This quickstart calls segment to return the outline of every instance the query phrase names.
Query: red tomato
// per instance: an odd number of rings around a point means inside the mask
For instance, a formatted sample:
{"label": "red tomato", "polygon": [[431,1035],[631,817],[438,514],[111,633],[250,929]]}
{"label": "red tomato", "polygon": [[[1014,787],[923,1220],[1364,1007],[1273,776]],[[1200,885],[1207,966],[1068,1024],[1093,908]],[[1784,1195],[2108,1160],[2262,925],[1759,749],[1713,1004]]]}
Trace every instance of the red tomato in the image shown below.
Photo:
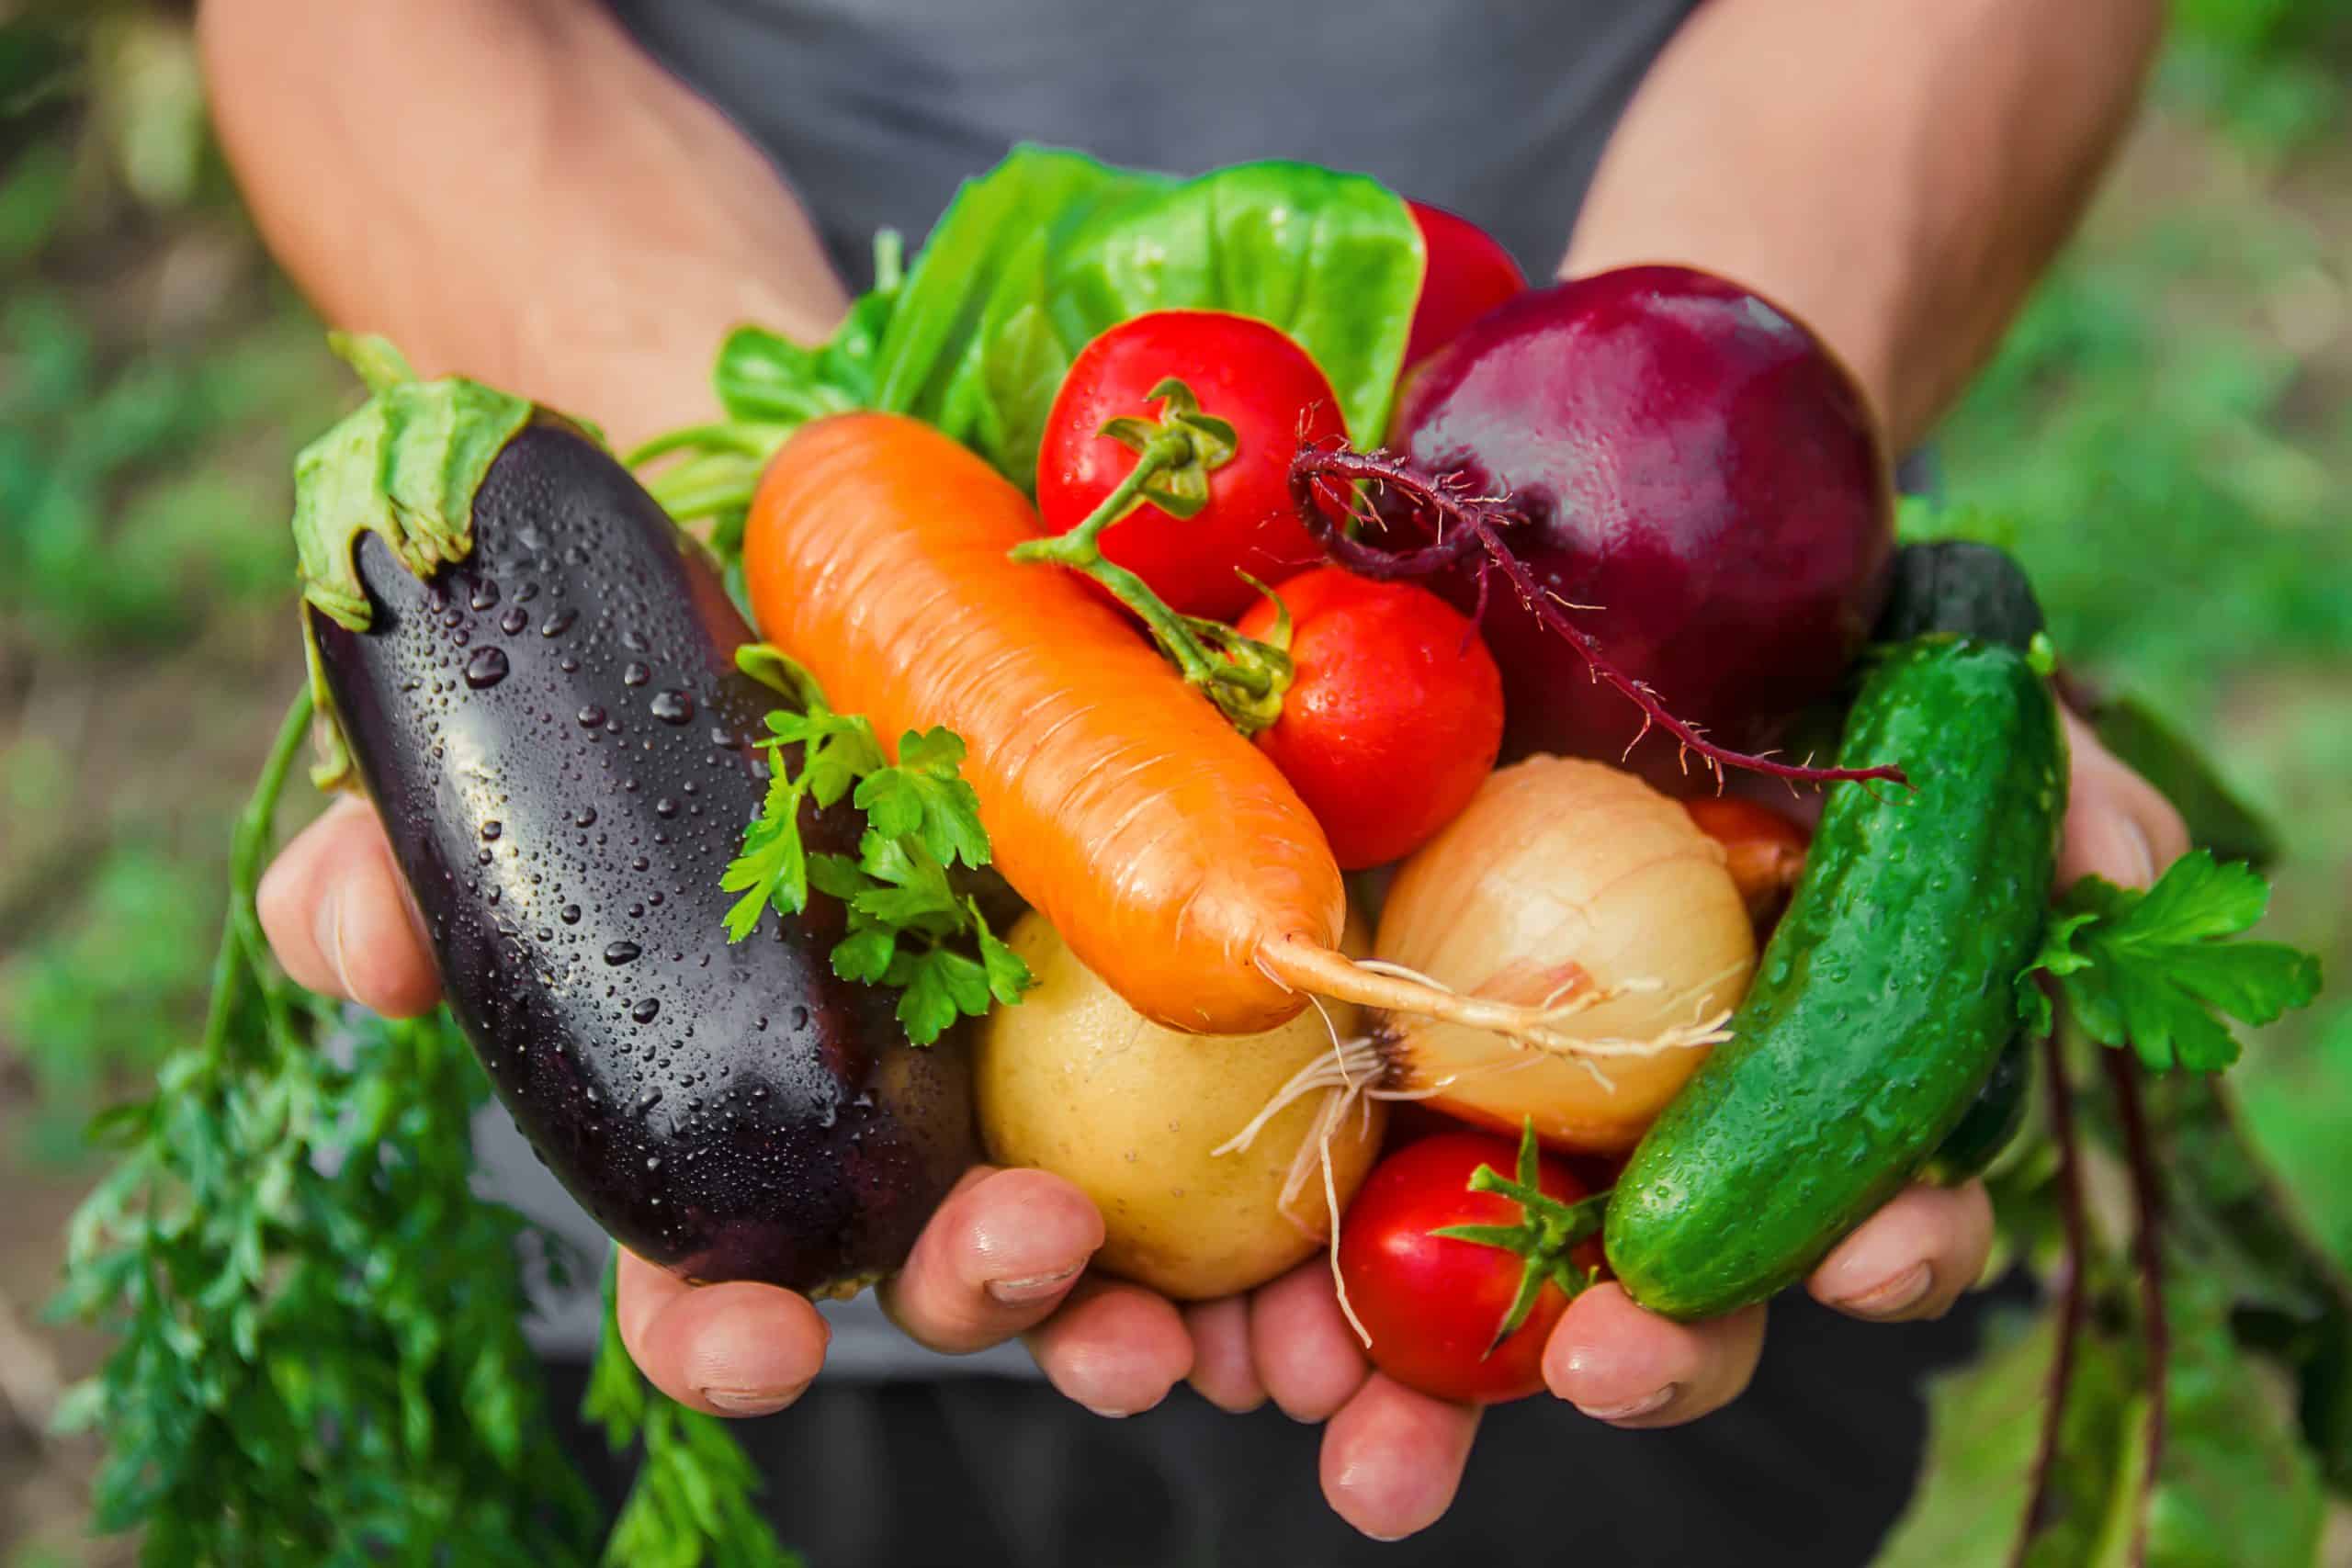
{"label": "red tomato", "polygon": [[1408,368],[1453,338],[1470,322],[1526,288],[1526,276],[1510,253],[1477,226],[1453,213],[1415,201],[1407,202],[1423,238],[1427,257],[1424,280],[1412,321],[1404,363]]}
{"label": "red tomato", "polygon": [[[1503,722],[1500,671],[1468,620],[1430,591],[1412,583],[1374,581],[1333,566],[1293,577],[1277,589],[1294,620],[1291,651],[1295,673],[1277,720],[1255,738],[1315,814],[1342,870],[1386,863],[1418,848],[1462,810],[1491,770],[1499,749]],[[1238,622],[1244,635],[1263,640],[1274,626],[1274,606],[1261,598]]]}
{"label": "red tomato", "polygon": [[[1424,1137],[1385,1156],[1360,1189],[1342,1220],[1338,1265],[1352,1307],[1371,1337],[1370,1358],[1390,1378],[1437,1398],[1483,1404],[1512,1401],[1541,1390],[1543,1348],[1569,1300],[1556,1283],[1544,1283],[1526,1321],[1498,1346],[1493,1343],[1520,1288],[1525,1264],[1521,1255],[1501,1247],[1429,1233],[1460,1224],[1515,1225],[1527,1218],[1520,1202],[1501,1193],[1471,1191],[1467,1184],[1482,1164],[1510,1177],[1517,1168],[1521,1149],[1510,1138],[1462,1130]],[[1564,1163],[1547,1155],[1538,1158],[1539,1190],[1562,1203],[1573,1203],[1589,1193]],[[1601,1266],[1601,1247],[1597,1235],[1577,1245],[1568,1256],[1571,1268],[1583,1271]]]}
{"label": "red tomato", "polygon": [[1810,840],[1807,830],[1784,815],[1760,804],[1735,796],[1698,798],[1683,803],[1697,827],[1724,848],[1728,869],[1759,930],[1769,927],[1783,909],[1802,874]]}
{"label": "red tomato", "polygon": [[1180,613],[1229,621],[1254,595],[1236,569],[1271,581],[1322,557],[1292,507],[1287,467],[1302,443],[1345,434],[1336,395],[1323,372],[1292,338],[1263,321],[1222,311],[1170,310],[1147,313],[1109,329],[1085,346],[1072,365],[1049,412],[1039,456],[1038,502],[1046,529],[1060,535],[1080,525],[1134,468],[1136,453],[1098,430],[1118,415],[1157,420],[1161,410],[1147,395],[1166,377],[1183,380],[1204,412],[1232,424],[1238,438],[1234,457],[1209,473],[1207,506],[1185,521],[1148,504],[1104,531],[1101,548],[1107,558],[1134,571]]}

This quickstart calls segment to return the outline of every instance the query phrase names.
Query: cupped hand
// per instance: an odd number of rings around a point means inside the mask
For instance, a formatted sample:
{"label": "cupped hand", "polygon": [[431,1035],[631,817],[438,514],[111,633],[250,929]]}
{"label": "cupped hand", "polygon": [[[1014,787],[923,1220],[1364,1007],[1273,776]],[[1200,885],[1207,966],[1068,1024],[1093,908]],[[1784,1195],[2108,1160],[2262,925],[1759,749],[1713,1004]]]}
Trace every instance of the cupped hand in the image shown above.
{"label": "cupped hand", "polygon": [[[1190,1365],[1190,1348],[1174,1308],[1133,1288],[1078,1283],[1103,1233],[1100,1214],[1074,1186],[1041,1171],[978,1168],[969,1171],[932,1219],[903,1269],[881,1289],[884,1307],[913,1339],[944,1352],[974,1351],[1035,1327],[1067,1303],[1069,1309],[1039,1341],[1039,1356],[1058,1386],[1091,1407],[1112,1412],[1154,1404]],[[285,848],[257,893],[262,923],[281,964],[298,984],[396,1018],[424,1013],[438,1000],[438,985],[428,947],[375,815],[362,801],[341,800]],[[785,1289],[747,1281],[693,1287],[624,1250],[620,1258],[616,1313],[624,1343],[649,1380],[679,1403],[718,1416],[763,1415],[792,1404],[821,1368],[831,1331],[808,1300]]]}
{"label": "cupped hand", "polygon": [[[1412,1392],[1373,1370],[1339,1308],[1327,1261],[1317,1257],[1249,1296],[1180,1308],[1154,1292],[1084,1271],[1102,1235],[1101,1218],[1077,1189],[1044,1172],[978,1168],[968,1174],[931,1222],[902,1272],[882,1289],[884,1307],[913,1339],[945,1352],[969,1351],[1022,1334],[1054,1387],[1088,1409],[1114,1417],[1150,1409],[1181,1380],[1220,1407],[1243,1412],[1270,1400],[1295,1420],[1326,1423],[1320,1480],[1330,1506],[1363,1533],[1388,1540],[1428,1528],[1452,1503],[1477,1427],[1478,1411]],[[297,982],[398,1017],[425,1011],[437,998],[432,964],[379,826],[362,804],[341,803],[288,846],[261,886],[261,918],[282,964]],[[624,1341],[650,1382],[685,1404],[718,1415],[763,1414],[789,1404],[820,1370],[829,1330],[807,1300],[779,1288],[741,1282],[695,1288],[624,1252],[617,1310]],[[1745,1390],[1761,1351],[1765,1310],[1758,1305],[1708,1323],[1677,1324],[1646,1312],[1611,1283],[1582,1294],[1554,1329],[1544,1361],[1550,1392],[1591,1417],[1631,1428],[1679,1425],[1719,1408]],[[1992,1213],[1981,1185],[1954,1190],[1912,1187],[1846,1238],[1807,1280],[1815,1299],[1858,1318],[1894,1323],[1940,1315],[1981,1274],[1991,1245]],[[2061,886],[2087,873],[2143,887],[2188,847],[2184,827],[2167,804],[2069,716],[2075,773],[2058,868]]]}
{"label": "cupped hand", "polygon": [[[1261,1391],[1295,1419],[1326,1422],[1321,1481],[1332,1508],[1366,1535],[1392,1540],[1432,1525],[1453,1501],[1478,1421],[1478,1411],[1409,1391],[1373,1370],[1340,1313],[1326,1265],[1316,1259],[1258,1292],[1244,1315],[1227,1305],[1197,1310],[1193,1383],[1213,1401],[1239,1408]],[[1724,1405],[1747,1387],[1762,1349],[1766,1309],[1758,1305],[1706,1323],[1679,1324],[1645,1311],[1613,1282],[1585,1292],[1560,1319],[1547,1343],[1544,1366],[1550,1393],[1594,1418],[1629,1428],[1664,1427],[1692,1420]],[[1807,1292],[1823,1303],[1861,1320],[1893,1323],[1940,1316],[1980,1277],[1992,1244],[1992,1210],[1981,1183],[1955,1190],[1912,1186],[1848,1236],[1808,1278]],[[2156,791],[2108,752],[2084,725],[2066,717],[2073,759],[2071,795],[2056,874],[2060,887],[2092,873],[2123,886],[2145,886],[2188,846],[2182,820]]]}

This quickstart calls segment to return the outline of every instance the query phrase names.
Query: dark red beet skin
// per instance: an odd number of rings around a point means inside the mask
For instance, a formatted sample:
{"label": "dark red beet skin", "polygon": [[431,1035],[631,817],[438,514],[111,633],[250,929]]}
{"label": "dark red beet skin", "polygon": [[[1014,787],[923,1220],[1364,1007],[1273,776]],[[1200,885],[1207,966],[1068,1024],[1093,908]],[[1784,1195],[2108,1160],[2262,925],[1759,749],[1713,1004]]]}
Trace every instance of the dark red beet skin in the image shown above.
{"label": "dark red beet skin", "polygon": [[[1878,615],[1893,548],[1890,462],[1873,420],[1849,376],[1798,321],[1737,285],[1689,268],[1645,265],[1522,293],[1464,331],[1413,376],[1399,404],[1391,442],[1427,473],[1464,472],[1483,494],[1507,493],[1530,523],[1509,530],[1510,547],[1544,587],[1577,607],[1567,614],[1627,674],[1654,685],[1669,711],[1705,728],[1711,739],[1745,750],[1770,745],[1792,714],[1832,690]],[[1506,682],[1506,758],[1557,750],[1616,760],[1642,728],[1640,711],[1618,691],[1591,680],[1577,650],[1496,585],[1482,628]],[[1671,739],[1654,736],[1630,761],[1661,782],[1709,783],[1699,767],[1683,773]],[[1467,608],[1476,589],[1459,572],[1445,579],[1446,592]]]}
{"label": "dark red beet skin", "polygon": [[[735,671],[731,650],[750,636],[710,570],[619,463],[574,433],[537,423],[506,445],[474,498],[472,554],[421,583],[370,533],[356,556],[373,614],[364,634],[313,616],[324,675],[359,773],[383,815],[401,872],[426,924],[449,1001],[508,1108],[544,1161],[613,1236],[693,1280],[754,1279],[819,1292],[869,1279],[901,1261],[933,1208],[978,1154],[961,1038],[914,1048],[893,1016],[894,994],[834,977],[827,958],[843,926],[840,904],[812,890],[807,914],[728,944],[719,878],[763,794],[763,764],[747,743],[778,699]],[[860,819],[845,807],[800,818],[808,849],[854,852]]]}

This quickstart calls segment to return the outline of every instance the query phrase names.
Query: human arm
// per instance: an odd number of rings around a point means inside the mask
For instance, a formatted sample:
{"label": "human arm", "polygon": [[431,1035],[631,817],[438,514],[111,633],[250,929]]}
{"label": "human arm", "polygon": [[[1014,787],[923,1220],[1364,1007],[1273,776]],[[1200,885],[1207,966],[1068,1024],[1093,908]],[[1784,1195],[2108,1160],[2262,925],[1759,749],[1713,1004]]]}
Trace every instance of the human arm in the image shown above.
{"label": "human arm", "polygon": [[1694,13],[1654,66],[1607,146],[1574,231],[1561,275],[1577,276],[1640,261],[1684,261],[1735,278],[1788,307],[1815,327],[1856,373],[1900,451],[1919,441],[1997,343],[2018,306],[2072,228],[2129,122],[2163,25],[2159,0],[1951,0],[1855,6],[1844,0],[1710,0]]}
{"label": "human arm", "polygon": [[[1650,73],[1605,150],[1560,272],[1572,277],[1636,262],[1679,261],[1739,279],[1809,321],[1855,372],[1899,451],[1917,443],[1996,344],[2011,315],[2072,225],[2128,119],[2160,27],[2155,0],[2096,0],[2054,9],[2029,0],[1852,5],[1838,0],[1709,0],[1693,14]],[[1477,1417],[1367,1374],[1325,1289],[1301,1280],[1293,1310],[1322,1315],[1314,1350],[1294,1349],[1288,1359],[1321,1370],[1315,1412],[1330,1417],[1323,1473],[1335,1507],[1367,1532],[1389,1536],[1426,1526],[1449,1504]],[[1595,1417],[1630,1427],[1674,1425],[1713,1411],[1744,1391],[1763,1347],[1763,1307],[1705,1324],[1676,1325],[1642,1311],[1616,1285],[1601,1285],[1575,1302],[1548,1341],[1545,1369],[1552,1393]],[[1954,1191],[1913,1188],[1857,1230],[1807,1281],[1811,1294],[1857,1317],[1893,1322],[1939,1315],[1977,1278],[1991,1243],[1991,1210],[1980,1186]],[[2187,845],[2179,818],[2154,792],[2070,723],[2075,771],[2060,881],[2095,872],[2125,886],[2144,886]],[[1373,1450],[1370,1433],[1413,1434]]]}
{"label": "human arm", "polygon": [[[540,0],[209,0],[200,17],[203,59],[225,146],[267,241],[297,283],[334,324],[387,333],[430,372],[462,371],[596,420],[619,443],[707,416],[708,355],[723,331],[749,315],[812,339],[828,331],[843,299],[805,218],[767,164],[718,118],[643,58],[598,6]],[[1039,1172],[978,1172],[944,1205],[887,1299],[910,1335],[939,1348],[970,1349],[1031,1327],[1057,1308],[1101,1237],[1101,1219],[1075,1188]],[[342,801],[285,850],[260,889],[263,921],[287,972],[300,984],[398,1016],[429,1009],[438,988],[428,950],[402,894],[382,831],[364,802]],[[696,1408],[741,1415],[788,1404],[822,1361],[827,1330],[807,1301],[749,1282],[692,1290],[637,1259],[624,1258],[618,1315],[628,1347],[657,1385]],[[1107,1321],[1096,1302],[1062,1353],[1080,1357]]]}
{"label": "human arm", "polygon": [[808,220],[776,173],[720,116],[639,51],[602,5],[564,0],[206,0],[198,21],[208,88],[221,142],[273,256],[331,324],[390,336],[425,375],[459,372],[595,420],[620,444],[711,415],[708,356],[728,328],[752,320],[811,343],[828,335],[847,302]]}

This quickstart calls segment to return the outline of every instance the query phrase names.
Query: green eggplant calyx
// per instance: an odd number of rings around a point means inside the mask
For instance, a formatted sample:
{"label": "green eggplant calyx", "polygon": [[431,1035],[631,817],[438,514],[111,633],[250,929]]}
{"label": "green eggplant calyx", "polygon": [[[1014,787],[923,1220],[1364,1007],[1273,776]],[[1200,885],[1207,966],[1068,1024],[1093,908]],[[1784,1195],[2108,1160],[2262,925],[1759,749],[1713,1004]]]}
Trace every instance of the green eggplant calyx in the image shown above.
{"label": "green eggplant calyx", "polygon": [[417,381],[388,342],[336,335],[331,340],[370,385],[370,399],[307,447],[296,457],[294,529],[304,601],[353,632],[368,629],[371,610],[354,559],[360,536],[374,532],[404,568],[421,579],[471,553],[471,503],[492,462],[534,415],[531,402],[464,378]]}
{"label": "green eggplant calyx", "polygon": [[335,726],[314,642],[312,615],[321,615],[356,633],[368,629],[372,611],[355,560],[360,536],[373,532],[405,570],[422,579],[472,552],[472,502],[492,463],[537,412],[529,401],[458,377],[421,382],[394,346],[382,338],[331,333],[330,344],[361,377],[372,393],[367,401],[296,457],[293,528],[301,591],[306,658],[319,724],[313,780],[322,787],[339,786],[349,775],[349,756]]}

